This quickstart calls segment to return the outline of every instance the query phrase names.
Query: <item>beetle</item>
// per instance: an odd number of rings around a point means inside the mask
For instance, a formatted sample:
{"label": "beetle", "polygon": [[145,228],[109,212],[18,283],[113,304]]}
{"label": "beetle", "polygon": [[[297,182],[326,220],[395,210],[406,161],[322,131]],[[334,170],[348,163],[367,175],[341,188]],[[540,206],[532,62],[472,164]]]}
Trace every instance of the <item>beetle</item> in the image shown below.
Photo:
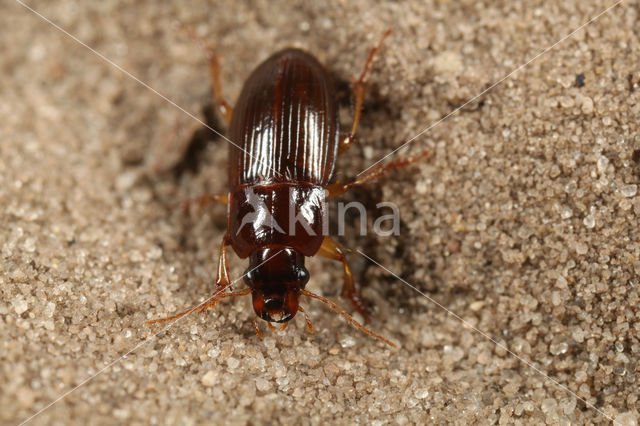
{"label": "beetle", "polygon": [[[391,31],[387,30],[377,45],[371,49],[362,72],[353,85],[354,115],[350,131],[343,136],[339,128],[337,95],[329,72],[313,55],[299,49],[290,48],[277,52],[260,64],[247,79],[234,108],[223,99],[220,85],[218,56],[210,52],[210,74],[214,96],[221,114],[227,123],[231,144],[228,159],[228,193],[218,195],[206,195],[198,200],[202,203],[215,201],[227,204],[228,212],[227,230],[220,248],[216,282],[217,290],[210,298],[195,308],[170,317],[147,322],[154,323],[173,320],[195,311],[203,312],[214,307],[224,298],[251,294],[255,315],[254,322],[257,334],[261,337],[257,319],[265,320],[272,329],[271,323],[283,323],[283,328],[299,312],[303,313],[311,331],[311,322],[300,304],[300,295],[320,300],[361,330],[373,337],[393,346],[389,340],[366,328],[332,302],[305,289],[310,277],[305,265],[305,258],[317,255],[341,262],[345,271],[341,294],[367,321],[369,317],[359,296],[344,250],[323,229],[327,213],[325,201],[382,176],[392,169],[410,164],[428,153],[392,161],[372,168],[350,183],[331,182],[338,156],[355,141],[365,93],[365,80],[375,55]],[[229,292],[230,285],[227,250],[230,245],[241,259],[249,258],[249,266],[244,276],[247,289]],[[290,224],[289,229],[284,230],[282,224]]]}

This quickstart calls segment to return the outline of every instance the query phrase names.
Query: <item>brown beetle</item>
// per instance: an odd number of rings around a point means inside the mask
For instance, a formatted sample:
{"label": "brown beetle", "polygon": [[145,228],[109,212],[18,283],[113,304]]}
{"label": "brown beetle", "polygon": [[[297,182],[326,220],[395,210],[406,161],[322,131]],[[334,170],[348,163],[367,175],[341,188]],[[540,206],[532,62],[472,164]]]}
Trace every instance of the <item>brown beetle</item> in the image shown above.
{"label": "brown beetle", "polygon": [[[196,310],[202,312],[214,307],[222,298],[252,294],[256,331],[260,335],[257,319],[285,324],[302,311],[311,330],[311,323],[300,305],[300,295],[320,300],[364,332],[392,346],[391,342],[361,325],[330,301],[305,289],[310,276],[305,267],[305,257],[318,255],[342,262],[344,270],[344,281],[341,293],[365,319],[369,318],[360,299],[344,252],[338,244],[325,234],[323,226],[326,215],[325,200],[380,177],[393,168],[404,166],[427,154],[405,158],[372,168],[355,181],[348,183],[330,183],[338,155],[354,142],[364,99],[365,79],[375,54],[391,30],[387,30],[377,46],[371,50],[362,72],[353,88],[355,112],[350,132],[341,138],[338,121],[338,102],[332,80],[326,69],[311,55],[298,49],[285,49],[273,55],[256,68],[245,83],[234,109],[222,98],[217,57],[211,54],[210,69],[214,94],[221,112],[229,126],[230,147],[228,167],[229,193],[203,197],[200,202],[216,201],[228,204],[228,227],[220,249],[215,294],[198,307],[171,317],[148,322],[153,323],[176,319]],[[226,249],[230,245],[240,258],[249,258],[249,267],[244,277],[248,289],[232,292],[226,291],[230,283]]]}

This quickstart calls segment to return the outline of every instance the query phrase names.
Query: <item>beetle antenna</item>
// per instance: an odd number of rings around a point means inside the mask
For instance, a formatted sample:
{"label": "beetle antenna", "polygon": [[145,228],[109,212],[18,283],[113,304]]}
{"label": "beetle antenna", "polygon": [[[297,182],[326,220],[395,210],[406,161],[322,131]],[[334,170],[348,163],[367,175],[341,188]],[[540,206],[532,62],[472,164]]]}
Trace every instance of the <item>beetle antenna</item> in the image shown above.
{"label": "beetle antenna", "polygon": [[355,327],[374,338],[379,340],[383,342],[392,347],[396,348],[397,346],[393,343],[387,339],[367,328],[358,322],[349,314],[334,303],[327,299],[323,297],[311,292],[307,290],[301,289],[300,292],[301,294],[315,299],[320,301],[324,303],[331,309],[340,315],[344,318]]}
{"label": "beetle antenna", "polygon": [[197,311],[197,312],[202,313],[209,309],[214,309],[216,305],[220,300],[231,297],[247,295],[252,291],[248,288],[244,290],[226,293],[222,292],[224,289],[219,290],[216,292],[208,299],[202,303],[188,310],[172,316],[165,318],[147,321],[144,323],[147,325],[175,320]]}

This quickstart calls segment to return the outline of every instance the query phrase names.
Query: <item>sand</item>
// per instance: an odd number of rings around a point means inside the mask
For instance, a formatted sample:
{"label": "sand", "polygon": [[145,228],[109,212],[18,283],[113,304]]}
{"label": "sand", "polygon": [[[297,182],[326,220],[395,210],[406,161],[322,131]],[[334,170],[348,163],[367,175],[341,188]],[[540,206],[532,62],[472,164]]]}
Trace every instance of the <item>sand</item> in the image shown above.
{"label": "sand", "polygon": [[[160,173],[179,158],[172,149],[202,125],[18,4],[7,0],[0,16],[0,219],[0,423],[17,424],[37,413],[31,424],[295,424],[475,423],[486,424],[636,424],[639,418],[640,246],[640,181],[638,1],[625,1],[416,139],[407,152],[433,151],[433,158],[345,196],[343,201],[363,200],[373,216],[377,201],[395,202],[402,212],[399,237],[359,236],[352,230],[341,238],[374,319],[369,326],[401,346],[394,350],[354,329],[318,302],[304,302],[316,330],[310,335],[301,316],[284,331],[271,332],[262,323],[263,340],[255,335],[249,298],[223,301],[213,313],[185,318],[166,330],[143,322],[195,306],[212,291],[219,243],[225,228],[225,207],[213,206],[184,213],[170,206],[193,196],[224,191],[227,148],[223,138],[206,134],[195,167]],[[192,27],[221,53],[225,96],[233,102],[250,70],[276,50],[293,45],[312,51],[334,74],[343,95],[370,48],[386,28],[394,29],[372,71],[359,142],[340,159],[338,178],[348,179],[495,83],[614,3],[610,1],[501,1],[309,2],[271,1],[210,3],[195,0],[181,3],[30,1],[32,7],[200,119],[211,99],[206,60],[201,49],[171,24],[177,19]],[[341,266],[336,262],[312,258],[310,289],[339,301]],[[424,296],[355,251],[361,251],[422,292]],[[247,263],[232,257],[232,276],[241,277]],[[214,128],[224,130],[223,120],[213,119]],[[342,120],[349,123],[347,99]]]}

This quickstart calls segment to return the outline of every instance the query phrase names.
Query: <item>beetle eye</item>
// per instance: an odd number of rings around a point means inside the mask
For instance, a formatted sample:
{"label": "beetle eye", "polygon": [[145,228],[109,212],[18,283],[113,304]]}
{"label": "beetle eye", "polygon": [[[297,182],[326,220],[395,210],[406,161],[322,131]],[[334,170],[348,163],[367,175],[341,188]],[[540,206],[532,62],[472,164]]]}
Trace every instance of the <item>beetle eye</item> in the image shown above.
{"label": "beetle eye", "polygon": [[298,267],[298,281],[302,289],[303,288],[304,288],[308,282],[310,277],[309,273],[305,267],[301,266],[302,267]]}

